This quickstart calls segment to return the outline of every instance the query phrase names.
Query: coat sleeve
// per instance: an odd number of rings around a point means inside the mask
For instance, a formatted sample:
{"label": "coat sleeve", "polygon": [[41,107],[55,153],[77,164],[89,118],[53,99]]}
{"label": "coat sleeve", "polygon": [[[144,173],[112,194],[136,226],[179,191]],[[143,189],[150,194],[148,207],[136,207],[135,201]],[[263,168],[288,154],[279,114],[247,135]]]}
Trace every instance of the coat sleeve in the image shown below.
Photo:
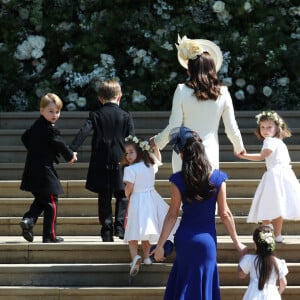
{"label": "coat sleeve", "polygon": [[70,147],[73,151],[77,151],[91,132],[93,128],[92,117],[92,112],[91,114],[90,112],[89,117],[80,129],[74,138],[70,146]]}
{"label": "coat sleeve", "polygon": [[236,121],[234,111],[232,100],[229,92],[227,88],[228,87],[223,87],[222,92],[223,94],[224,92],[225,100],[225,106],[224,110],[222,114],[222,118],[225,128],[225,132],[228,138],[232,144],[234,148],[235,151],[239,153],[244,150],[244,146],[241,134]]}
{"label": "coat sleeve", "polygon": [[129,113],[128,124],[128,135],[126,136],[130,135],[135,136],[135,129],[133,119],[131,114],[129,112],[128,115]]}
{"label": "coat sleeve", "polygon": [[64,141],[60,134],[59,130],[53,128],[50,139],[51,139],[51,143],[57,154],[61,154],[63,157],[67,162],[71,160],[73,157],[73,152]]}
{"label": "coat sleeve", "polygon": [[169,118],[169,123],[165,129],[161,132],[156,135],[154,139],[156,145],[161,149],[162,149],[168,144],[169,140],[169,134],[170,132],[173,128],[181,126],[183,122],[183,114],[181,96],[181,90],[179,84],[176,89],[174,94],[173,99],[171,114]]}

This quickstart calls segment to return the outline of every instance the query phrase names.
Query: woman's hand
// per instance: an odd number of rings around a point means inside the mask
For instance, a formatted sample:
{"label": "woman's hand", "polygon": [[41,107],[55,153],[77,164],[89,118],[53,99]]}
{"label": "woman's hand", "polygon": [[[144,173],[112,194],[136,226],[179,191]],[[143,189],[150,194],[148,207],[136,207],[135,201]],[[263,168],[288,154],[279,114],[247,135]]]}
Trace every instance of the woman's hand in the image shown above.
{"label": "woman's hand", "polygon": [[248,247],[245,245],[241,243],[240,242],[237,249],[238,251],[240,256],[240,260],[248,251]]}
{"label": "woman's hand", "polygon": [[155,261],[160,262],[165,260],[166,258],[164,256],[164,248],[162,247],[157,246],[157,247],[150,252],[150,256],[154,254],[154,257]]}
{"label": "woman's hand", "polygon": [[154,136],[149,139],[149,143],[152,149],[157,147],[157,145],[156,145],[154,140],[155,136]]}

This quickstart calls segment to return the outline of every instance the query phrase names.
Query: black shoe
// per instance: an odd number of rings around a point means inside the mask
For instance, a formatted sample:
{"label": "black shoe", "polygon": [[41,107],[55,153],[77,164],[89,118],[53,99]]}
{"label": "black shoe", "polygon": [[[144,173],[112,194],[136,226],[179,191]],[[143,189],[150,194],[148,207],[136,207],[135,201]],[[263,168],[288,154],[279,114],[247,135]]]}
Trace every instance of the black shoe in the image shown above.
{"label": "black shoe", "polygon": [[124,229],[122,227],[118,226],[119,227],[116,227],[114,232],[114,236],[118,237],[118,238],[123,240],[124,238]]}
{"label": "black shoe", "polygon": [[20,223],[21,228],[25,230],[30,230],[32,229],[34,225],[30,219],[26,218],[24,218]]}
{"label": "black shoe", "polygon": [[59,243],[64,241],[65,240],[61,237],[56,237],[55,239],[47,238],[43,239],[43,243]]}
{"label": "black shoe", "polygon": [[113,237],[111,231],[106,231],[102,233],[101,232],[102,241],[105,242],[114,242]]}
{"label": "black shoe", "polygon": [[22,235],[26,241],[27,240],[29,242],[33,242],[34,238],[34,236],[32,230],[30,230],[22,229]]}
{"label": "black shoe", "polygon": [[20,227],[22,228],[22,235],[26,241],[27,240],[29,242],[33,242],[34,238],[33,232],[32,230],[33,226],[32,222],[28,219],[24,218],[20,223]]}

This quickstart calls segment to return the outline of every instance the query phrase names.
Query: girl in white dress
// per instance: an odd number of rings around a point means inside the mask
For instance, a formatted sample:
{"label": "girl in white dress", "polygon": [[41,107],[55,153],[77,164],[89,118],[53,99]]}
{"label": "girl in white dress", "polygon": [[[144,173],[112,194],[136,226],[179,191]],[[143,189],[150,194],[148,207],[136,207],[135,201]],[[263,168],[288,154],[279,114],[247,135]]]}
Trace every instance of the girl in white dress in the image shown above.
{"label": "girl in white dress", "polygon": [[[238,267],[238,277],[244,279],[250,272],[250,280],[248,288],[242,300],[281,300],[281,295],[285,288],[287,283],[286,276],[288,272],[287,266],[285,260],[278,259],[274,256],[275,244],[274,236],[271,227],[263,225],[256,229],[253,234],[253,239],[256,250],[256,255],[249,254],[245,255],[241,260]],[[276,285],[278,281],[279,286]]]}
{"label": "girl in white dress", "polygon": [[291,161],[287,147],[282,140],[283,139],[291,136],[291,132],[281,117],[275,111],[264,111],[256,116],[258,126],[255,133],[259,139],[263,140],[263,146],[261,152],[253,154],[246,153],[237,155],[238,157],[254,161],[258,161],[265,160],[266,164],[266,170],[258,186],[254,196],[247,220],[248,223],[256,223],[261,222],[265,225],[272,223],[274,227],[275,239],[276,242],[283,242],[282,229],[283,219],[296,220],[300,220],[300,185],[290,165]]}
{"label": "girl in white dress", "polygon": [[152,261],[149,255],[151,244],[157,242],[160,234],[165,216],[168,212],[169,206],[162,198],[155,189],[155,174],[158,170],[158,165],[161,164],[161,156],[158,147],[151,148],[147,141],[142,141],[136,137],[128,136],[125,140],[125,155],[124,162],[130,165],[124,168],[125,194],[129,200],[127,219],[125,230],[124,242],[128,242],[130,254],[132,259],[130,270],[130,276],[134,276],[138,273],[142,258],[138,253],[138,243],[141,242],[143,252],[144,264],[151,265]]}

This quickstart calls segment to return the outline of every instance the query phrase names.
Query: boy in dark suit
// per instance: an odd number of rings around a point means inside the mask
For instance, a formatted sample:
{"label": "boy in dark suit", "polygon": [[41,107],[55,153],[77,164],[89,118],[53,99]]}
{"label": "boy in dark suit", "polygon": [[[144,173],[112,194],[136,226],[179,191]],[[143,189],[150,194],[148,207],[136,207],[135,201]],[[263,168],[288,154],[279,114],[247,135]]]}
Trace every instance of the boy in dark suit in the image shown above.
{"label": "boy in dark suit", "polygon": [[[108,80],[100,83],[99,87],[98,98],[103,107],[94,112],[90,112],[88,119],[81,128],[70,146],[73,151],[77,151],[91,131],[93,130],[92,145],[91,154],[86,184],[86,188],[91,191],[98,193],[98,213],[101,230],[100,234],[102,238],[103,242],[113,242],[113,235],[123,239],[124,237],[124,222],[128,201],[125,196],[123,178],[123,170],[119,163],[124,154],[124,138],[129,135],[134,135],[134,125],[131,115],[126,111],[119,107],[122,94],[120,84],[114,80]],[[113,194],[116,198],[115,215],[115,220],[113,224],[111,201]]]}
{"label": "boy in dark suit", "polygon": [[55,127],[55,123],[59,118],[63,104],[60,98],[56,95],[52,93],[48,93],[41,98],[40,105],[40,117],[34,123],[22,136],[22,141],[27,150],[27,156],[20,189],[32,192],[34,200],[28,212],[25,213],[20,224],[23,236],[28,242],[33,242],[34,236],[32,230],[40,214],[44,211],[43,235],[43,243],[51,243],[62,242],[63,238],[56,236],[56,223],[57,213],[58,195],[64,192],[53,164],[54,162],[58,163],[58,158],[60,154],[70,163],[77,161],[77,153],[72,151],[65,143],[61,137],[59,132]]}

